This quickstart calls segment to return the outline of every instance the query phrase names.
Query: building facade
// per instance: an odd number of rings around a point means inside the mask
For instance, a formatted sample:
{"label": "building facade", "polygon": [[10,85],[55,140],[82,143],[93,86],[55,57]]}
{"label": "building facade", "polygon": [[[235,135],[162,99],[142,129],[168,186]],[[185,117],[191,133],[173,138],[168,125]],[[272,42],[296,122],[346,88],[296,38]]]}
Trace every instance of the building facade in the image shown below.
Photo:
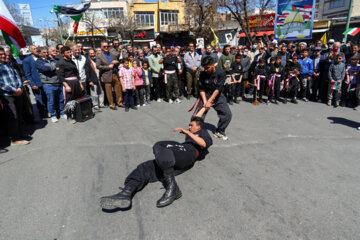
{"label": "building facade", "polygon": [[140,45],[144,44],[148,44],[153,41],[166,45],[183,45],[184,40],[188,35],[188,27],[185,21],[185,4],[184,0],[170,0],[166,1],[158,0],[158,2],[145,2],[141,0],[135,0],[130,3],[130,13],[134,20],[136,28],[134,32],[134,44]]}

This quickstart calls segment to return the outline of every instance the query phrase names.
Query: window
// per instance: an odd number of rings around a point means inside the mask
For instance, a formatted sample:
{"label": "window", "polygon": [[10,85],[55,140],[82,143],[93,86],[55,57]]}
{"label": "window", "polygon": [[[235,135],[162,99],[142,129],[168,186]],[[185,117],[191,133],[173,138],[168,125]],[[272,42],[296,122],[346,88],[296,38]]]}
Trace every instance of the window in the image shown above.
{"label": "window", "polygon": [[135,15],[135,22],[137,27],[143,27],[150,26],[154,26],[154,13],[152,12],[136,12]]}
{"label": "window", "polygon": [[89,13],[96,14],[97,17],[102,18],[124,18],[124,12],[123,8],[104,8],[102,9],[88,9]]}
{"label": "window", "polygon": [[329,4],[329,9],[339,8],[340,7],[344,7],[345,5],[345,1],[347,0],[331,0]]}
{"label": "window", "polygon": [[160,20],[161,25],[177,25],[178,23],[178,12],[176,11],[161,11],[160,14]]}

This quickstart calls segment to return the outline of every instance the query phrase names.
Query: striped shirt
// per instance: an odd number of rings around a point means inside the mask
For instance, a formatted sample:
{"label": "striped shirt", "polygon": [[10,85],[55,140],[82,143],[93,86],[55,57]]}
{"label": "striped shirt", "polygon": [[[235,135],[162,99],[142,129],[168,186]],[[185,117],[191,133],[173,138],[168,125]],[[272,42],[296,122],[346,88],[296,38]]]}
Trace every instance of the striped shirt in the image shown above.
{"label": "striped shirt", "polygon": [[22,84],[21,79],[18,73],[11,65],[7,64],[0,64],[0,95],[7,96],[13,96],[18,88],[22,88]]}

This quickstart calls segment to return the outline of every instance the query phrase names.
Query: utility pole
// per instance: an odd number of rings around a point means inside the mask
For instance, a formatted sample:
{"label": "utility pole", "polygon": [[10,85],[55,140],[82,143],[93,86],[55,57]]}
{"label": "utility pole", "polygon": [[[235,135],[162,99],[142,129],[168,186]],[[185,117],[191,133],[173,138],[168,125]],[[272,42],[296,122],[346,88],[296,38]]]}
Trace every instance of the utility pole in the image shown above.
{"label": "utility pole", "polygon": [[[60,20],[61,21],[59,17],[57,11],[56,13],[57,20],[58,26],[58,27],[60,38],[61,44],[64,44],[63,36],[62,33],[61,24]],[[55,0],[52,2],[54,3],[54,7],[56,6],[55,4]]]}
{"label": "utility pole", "polygon": [[[349,30],[349,28],[351,17],[353,5],[353,0],[350,0],[350,7],[348,13],[346,25],[345,32],[348,28]],[[346,34],[343,39],[343,43],[346,43],[347,39],[347,34]]]}

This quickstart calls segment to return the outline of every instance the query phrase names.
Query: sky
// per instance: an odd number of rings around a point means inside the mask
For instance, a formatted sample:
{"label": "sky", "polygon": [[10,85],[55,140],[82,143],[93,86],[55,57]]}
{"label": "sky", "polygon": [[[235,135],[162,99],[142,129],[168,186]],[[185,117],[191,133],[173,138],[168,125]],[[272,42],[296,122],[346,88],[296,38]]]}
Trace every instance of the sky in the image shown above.
{"label": "sky", "polygon": [[[56,18],[56,15],[51,13],[50,11],[51,9],[54,5],[54,0],[46,0],[48,1],[42,0],[2,0],[5,2],[19,4],[19,3],[26,4],[30,4],[31,11],[33,19],[34,24],[34,28],[35,27],[42,29],[47,27],[51,27],[56,26],[57,23],[52,19]],[[66,4],[73,3],[79,3],[82,1],[80,0],[55,0],[55,5],[65,6]]]}

